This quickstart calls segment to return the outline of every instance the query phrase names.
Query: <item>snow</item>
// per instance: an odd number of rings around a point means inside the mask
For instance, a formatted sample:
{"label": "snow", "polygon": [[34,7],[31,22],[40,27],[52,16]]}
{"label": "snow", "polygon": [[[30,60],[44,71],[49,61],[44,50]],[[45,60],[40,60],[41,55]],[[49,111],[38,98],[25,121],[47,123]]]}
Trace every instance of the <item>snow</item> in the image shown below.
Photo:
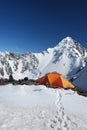
{"label": "snow", "polygon": [[42,72],[44,68],[48,65],[51,60],[53,56],[53,50],[52,49],[48,49],[50,53],[43,53],[45,54],[41,53],[36,53],[35,55],[39,61],[39,63],[38,67],[41,72]]}
{"label": "snow", "polygon": [[14,86],[10,84],[5,86],[0,86],[0,129],[3,130],[87,130],[87,98],[82,96],[76,95],[78,94],[70,90],[57,89],[47,88],[45,86],[41,85],[36,86],[34,85],[29,86],[25,85],[21,86],[22,85],[19,85]]}
{"label": "snow", "polygon": [[72,38],[68,36],[67,38],[66,36],[67,41],[71,41],[72,39]]}

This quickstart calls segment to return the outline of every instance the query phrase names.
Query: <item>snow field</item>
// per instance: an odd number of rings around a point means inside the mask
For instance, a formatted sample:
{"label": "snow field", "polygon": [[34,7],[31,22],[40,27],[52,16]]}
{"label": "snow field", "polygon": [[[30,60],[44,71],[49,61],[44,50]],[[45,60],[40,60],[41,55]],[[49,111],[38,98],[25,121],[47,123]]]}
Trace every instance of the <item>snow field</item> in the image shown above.
{"label": "snow field", "polygon": [[[37,86],[33,85],[32,86],[22,85],[24,86],[19,85],[15,86],[11,85],[7,85],[5,86],[0,86],[0,129],[3,130],[87,130],[87,98],[77,95],[77,94],[70,90],[66,91],[62,89],[57,89],[45,88],[47,87],[41,85]],[[80,106],[80,110],[79,108]]]}

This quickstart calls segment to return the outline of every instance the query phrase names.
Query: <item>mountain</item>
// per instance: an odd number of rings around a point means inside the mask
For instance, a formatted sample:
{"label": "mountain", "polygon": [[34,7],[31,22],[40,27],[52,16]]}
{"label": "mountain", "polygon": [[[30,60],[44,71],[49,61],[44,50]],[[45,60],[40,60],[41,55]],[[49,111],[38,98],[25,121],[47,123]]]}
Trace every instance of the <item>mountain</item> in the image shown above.
{"label": "mountain", "polygon": [[52,71],[56,71],[62,74],[67,77],[69,77],[81,70],[87,63],[87,50],[83,47],[76,41],[74,40],[70,37],[68,37],[64,38],[59,44],[58,42],[58,45],[53,48],[48,48],[47,50],[37,54],[37,52],[35,55],[37,58],[39,62],[38,68],[43,76],[45,74]]}
{"label": "mountain", "polygon": [[70,37],[67,37],[65,38],[53,48],[48,48],[47,50],[40,53],[35,53],[29,52],[24,54],[20,54],[11,52],[0,52],[0,77],[3,78],[9,78],[10,74],[11,75],[15,78],[13,79],[21,79],[25,77],[32,78],[36,78],[45,74],[52,71],[56,71],[62,74],[67,77],[72,77],[72,75],[77,73],[78,72],[84,67],[86,66],[87,62],[87,50],[83,47],[76,41],[74,40]]}

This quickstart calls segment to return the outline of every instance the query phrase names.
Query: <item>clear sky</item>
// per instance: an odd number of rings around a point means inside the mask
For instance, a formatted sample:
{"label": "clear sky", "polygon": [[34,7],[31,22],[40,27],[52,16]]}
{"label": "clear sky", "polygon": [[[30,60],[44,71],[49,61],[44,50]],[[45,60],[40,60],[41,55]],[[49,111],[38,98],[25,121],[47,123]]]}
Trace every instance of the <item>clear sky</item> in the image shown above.
{"label": "clear sky", "polygon": [[40,52],[50,47],[54,47],[60,41],[64,38],[68,36],[69,36],[81,43],[83,46],[87,48],[87,1],[85,0],[0,0],[0,51],[12,51],[16,52],[23,53],[30,51],[35,52]]}

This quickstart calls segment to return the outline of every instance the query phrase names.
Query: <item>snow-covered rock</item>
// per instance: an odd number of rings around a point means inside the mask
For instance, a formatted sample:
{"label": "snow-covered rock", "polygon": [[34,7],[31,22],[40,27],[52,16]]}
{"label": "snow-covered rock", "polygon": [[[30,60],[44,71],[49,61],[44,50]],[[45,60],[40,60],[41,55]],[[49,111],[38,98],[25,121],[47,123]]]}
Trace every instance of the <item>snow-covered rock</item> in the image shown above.
{"label": "snow-covered rock", "polygon": [[15,78],[13,79],[20,79],[26,77],[31,78],[35,78],[39,73],[38,68],[37,70],[38,62],[38,61],[36,57],[31,52],[24,54],[20,54],[8,52],[3,53],[5,52],[0,52],[0,77],[3,78],[9,78],[10,74],[11,75]]}

